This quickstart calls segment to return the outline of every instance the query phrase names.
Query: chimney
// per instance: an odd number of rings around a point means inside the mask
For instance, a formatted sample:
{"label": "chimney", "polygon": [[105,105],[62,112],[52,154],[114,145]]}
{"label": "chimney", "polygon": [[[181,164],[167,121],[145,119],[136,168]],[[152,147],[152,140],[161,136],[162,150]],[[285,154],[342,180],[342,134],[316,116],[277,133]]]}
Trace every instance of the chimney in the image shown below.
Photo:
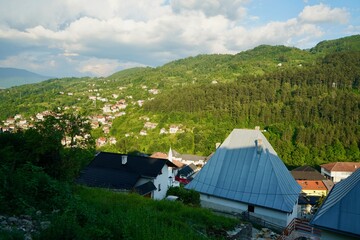
{"label": "chimney", "polygon": [[263,148],[263,143],[261,138],[258,138],[256,142],[257,146],[257,153],[260,154]]}
{"label": "chimney", "polygon": [[122,155],[122,165],[125,165],[127,162],[127,155]]}

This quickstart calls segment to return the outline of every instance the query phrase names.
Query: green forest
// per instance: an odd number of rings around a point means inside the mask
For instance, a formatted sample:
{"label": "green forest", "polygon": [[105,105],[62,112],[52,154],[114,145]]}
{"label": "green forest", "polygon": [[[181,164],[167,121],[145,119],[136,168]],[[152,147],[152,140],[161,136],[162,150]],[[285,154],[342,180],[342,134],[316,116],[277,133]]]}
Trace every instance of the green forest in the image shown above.
{"label": "green forest", "polygon": [[[213,130],[208,137],[220,141],[220,138],[216,139],[218,130],[215,126],[223,126],[228,131],[234,127],[241,128],[252,128],[257,125],[264,127],[267,131],[266,135],[282,158],[288,165],[299,166],[306,164],[314,165],[334,161],[358,161],[360,157],[358,148],[360,132],[359,123],[360,52],[330,54],[318,61],[312,67],[293,69],[279,70],[260,76],[240,76],[235,82],[209,85],[194,85],[183,88],[182,91],[174,90],[162,95],[144,105],[147,111],[163,114],[171,113],[179,117],[186,116],[203,122],[205,126],[199,126],[193,130],[194,136],[206,134],[209,125],[213,125]],[[195,142],[195,152],[206,152],[208,145],[199,145]]]}

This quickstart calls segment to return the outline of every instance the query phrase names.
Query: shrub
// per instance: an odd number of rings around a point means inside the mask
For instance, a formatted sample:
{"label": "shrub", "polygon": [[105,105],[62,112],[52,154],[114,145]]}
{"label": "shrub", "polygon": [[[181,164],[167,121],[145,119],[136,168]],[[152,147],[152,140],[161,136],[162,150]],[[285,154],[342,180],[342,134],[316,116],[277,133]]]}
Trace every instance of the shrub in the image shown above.
{"label": "shrub", "polygon": [[199,207],[200,205],[200,194],[194,190],[188,190],[181,186],[182,187],[170,187],[168,191],[167,192],[167,196],[170,195],[174,195],[179,197],[180,201],[187,205]]}
{"label": "shrub", "polygon": [[0,202],[1,200],[0,210],[6,213],[13,213],[18,214],[34,210],[50,210],[57,209],[64,205],[65,201],[70,194],[70,190],[67,184],[59,182],[53,179],[43,171],[43,169],[30,163],[27,163],[17,169],[11,174],[7,175],[5,186],[0,190]]}

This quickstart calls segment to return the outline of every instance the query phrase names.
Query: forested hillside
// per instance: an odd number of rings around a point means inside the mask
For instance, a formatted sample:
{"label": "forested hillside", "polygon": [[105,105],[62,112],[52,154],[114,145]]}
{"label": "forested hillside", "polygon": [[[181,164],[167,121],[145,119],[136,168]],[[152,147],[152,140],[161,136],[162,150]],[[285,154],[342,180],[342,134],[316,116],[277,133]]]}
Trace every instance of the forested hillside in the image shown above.
{"label": "forested hillside", "polygon": [[[350,52],[346,53],[335,53],[318,60],[314,65],[307,67],[299,66],[294,69],[278,70],[268,74],[256,77],[248,76],[241,76],[235,82],[225,84],[199,85],[188,86],[181,91],[175,90],[162,95],[145,105],[146,110],[164,114],[171,112],[180,116],[190,114],[202,118],[202,122],[206,125],[220,126],[225,124],[229,129],[233,126],[240,127],[253,127],[257,125],[264,127],[268,132],[268,136],[282,158],[290,165],[317,164],[329,161],[354,161],[359,160],[358,146],[360,133],[359,122],[359,110],[360,97],[359,93],[360,67],[360,52]],[[217,128],[208,136],[216,141]],[[196,134],[202,135],[201,131],[208,131],[203,127],[194,130]]]}
{"label": "forested hillside", "polygon": [[[137,151],[150,154],[157,151],[167,152],[170,146],[180,152],[207,156],[215,150],[215,144],[223,141],[233,128],[252,128],[259,126],[266,131],[266,136],[287,165],[296,166],[307,164],[315,165],[332,161],[360,161],[359,149],[360,137],[359,117],[360,89],[360,37],[357,35],[340,39],[322,42],[313,48],[306,50],[282,46],[270,46],[264,45],[233,55],[203,55],[177,60],[156,68],[135,68],[122,71],[105,78],[74,78],[54,79],[37,84],[15,87],[0,91],[0,119],[4,121],[19,114],[31,120],[37,113],[47,110],[60,110],[71,112],[94,119],[97,115],[104,115],[112,119],[91,131],[95,139],[102,137],[115,139],[114,143],[99,147],[99,149],[125,153]],[[127,106],[118,116],[108,111],[120,101]],[[163,129],[168,130],[173,125],[179,126],[180,130],[177,134],[159,133]],[[146,122],[154,123],[154,128],[147,129]],[[139,133],[145,129],[147,134]]]}

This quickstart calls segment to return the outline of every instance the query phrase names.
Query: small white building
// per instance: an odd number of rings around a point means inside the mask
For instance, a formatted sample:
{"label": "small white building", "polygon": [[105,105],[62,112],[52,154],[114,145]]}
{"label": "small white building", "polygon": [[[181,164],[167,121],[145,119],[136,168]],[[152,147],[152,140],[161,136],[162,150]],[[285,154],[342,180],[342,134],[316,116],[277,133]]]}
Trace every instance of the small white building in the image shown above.
{"label": "small white building", "polygon": [[340,181],[345,179],[348,177],[359,168],[360,168],[360,162],[331,162],[333,163],[329,163],[321,165],[321,174],[325,176],[326,178],[331,180],[335,183],[340,182]]}
{"label": "small white building", "polygon": [[115,191],[130,192],[136,192],[143,196],[158,200],[165,198],[168,187],[168,167],[177,167],[166,159],[160,159],[148,157],[104,152],[100,152],[95,157],[91,163],[83,170],[80,176],[77,180],[78,183],[93,187],[107,188]]}
{"label": "small white building", "polygon": [[170,126],[169,131],[170,134],[176,134],[179,130],[179,126],[178,125],[174,125],[174,124]]}

